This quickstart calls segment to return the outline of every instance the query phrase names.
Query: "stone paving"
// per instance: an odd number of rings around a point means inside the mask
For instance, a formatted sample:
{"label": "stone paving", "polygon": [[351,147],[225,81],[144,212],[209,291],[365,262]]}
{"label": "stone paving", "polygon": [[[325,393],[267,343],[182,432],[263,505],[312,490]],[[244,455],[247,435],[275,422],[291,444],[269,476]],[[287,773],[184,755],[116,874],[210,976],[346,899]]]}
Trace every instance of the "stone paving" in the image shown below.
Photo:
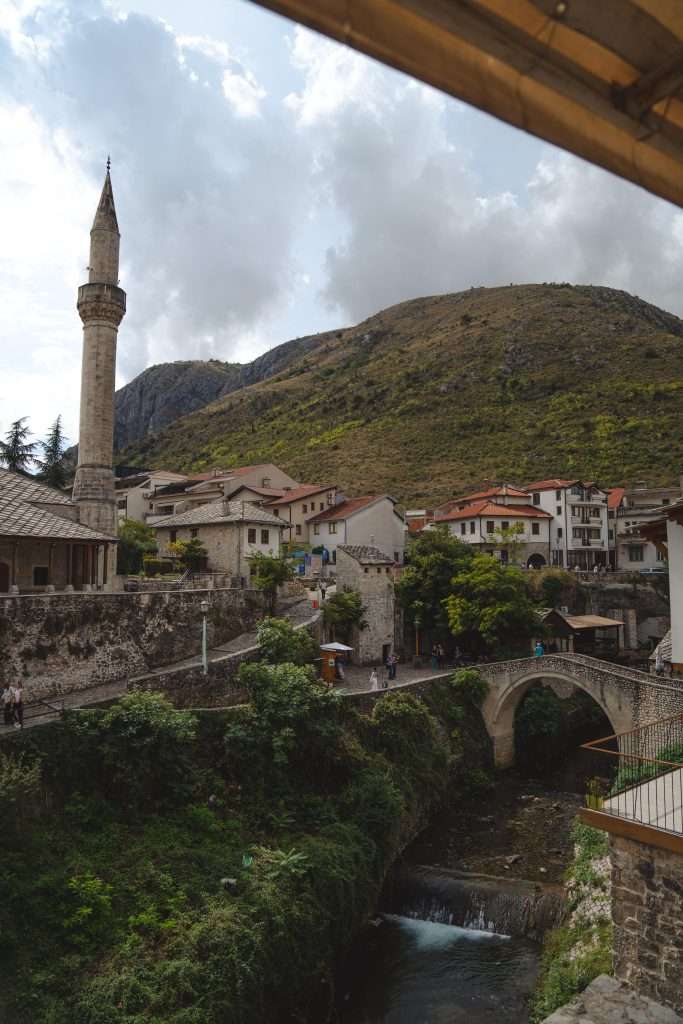
{"label": "stone paving", "polygon": [[[445,667],[434,670],[430,666],[414,667],[410,665],[398,664],[397,673],[395,680],[387,680],[387,673],[385,668],[378,668],[377,672],[380,689],[382,688],[383,681],[387,681],[387,689],[394,689],[424,681],[449,677],[455,669]],[[370,692],[370,674],[373,669],[369,666],[360,666],[350,665],[344,667],[344,681],[338,683],[336,688],[342,693],[357,693]]]}
{"label": "stone paving", "polygon": [[646,997],[638,995],[624,983],[602,974],[592,982],[580,996],[545,1019],[544,1024],[683,1024],[683,1019],[671,1009],[663,1006]]}

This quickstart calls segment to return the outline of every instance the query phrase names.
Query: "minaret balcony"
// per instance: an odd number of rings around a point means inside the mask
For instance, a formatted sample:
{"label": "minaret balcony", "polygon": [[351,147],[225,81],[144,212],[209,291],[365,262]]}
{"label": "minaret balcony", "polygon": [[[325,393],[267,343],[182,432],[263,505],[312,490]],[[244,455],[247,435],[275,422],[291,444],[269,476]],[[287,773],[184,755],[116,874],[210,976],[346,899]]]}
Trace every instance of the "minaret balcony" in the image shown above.
{"label": "minaret balcony", "polygon": [[126,292],[118,286],[107,283],[88,283],[79,287],[77,306],[81,318],[84,323],[92,320],[103,319],[118,326],[126,311]]}

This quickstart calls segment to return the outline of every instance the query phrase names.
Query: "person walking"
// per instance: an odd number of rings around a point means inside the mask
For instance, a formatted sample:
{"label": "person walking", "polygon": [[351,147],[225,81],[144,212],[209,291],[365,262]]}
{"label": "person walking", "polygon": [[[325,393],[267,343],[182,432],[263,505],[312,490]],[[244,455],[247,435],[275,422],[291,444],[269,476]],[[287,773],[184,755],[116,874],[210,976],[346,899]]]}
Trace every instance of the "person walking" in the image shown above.
{"label": "person walking", "polygon": [[3,717],[4,725],[8,727],[12,725],[14,712],[13,695],[13,691],[9,684],[10,683],[5,683],[0,696],[3,707]]}
{"label": "person walking", "polygon": [[431,651],[431,666],[433,671],[436,671],[438,669],[439,665],[438,644],[433,644]]}
{"label": "person walking", "polygon": [[374,667],[371,672],[369,680],[370,686],[370,691],[377,691],[379,688],[379,684],[377,672]]}
{"label": "person walking", "polygon": [[536,643],[534,650],[535,656],[538,657],[543,656],[545,652],[544,644],[540,639]]}
{"label": "person walking", "polygon": [[658,649],[656,653],[655,662],[655,671],[656,675],[661,676],[664,672],[664,663],[662,655],[660,650]]}
{"label": "person walking", "polygon": [[438,669],[442,669],[444,664],[445,654],[443,645],[439,642],[437,645],[437,665]]}
{"label": "person walking", "polygon": [[396,680],[398,659],[395,653],[392,652],[389,658],[389,680]]}
{"label": "person walking", "polygon": [[18,683],[14,688],[14,723],[15,727],[23,729],[23,687],[21,683]]}

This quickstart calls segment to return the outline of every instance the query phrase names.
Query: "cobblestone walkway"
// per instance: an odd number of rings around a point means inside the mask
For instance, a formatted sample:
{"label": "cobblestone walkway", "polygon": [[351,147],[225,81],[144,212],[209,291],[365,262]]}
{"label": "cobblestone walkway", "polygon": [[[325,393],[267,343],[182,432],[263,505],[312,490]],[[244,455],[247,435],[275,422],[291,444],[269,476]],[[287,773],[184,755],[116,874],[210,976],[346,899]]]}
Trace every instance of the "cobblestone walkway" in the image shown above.
{"label": "cobblestone walkway", "polygon": [[[428,666],[416,667],[399,664],[397,668],[397,674],[395,679],[388,682],[387,689],[396,689],[407,685],[430,680],[449,677],[455,669],[450,668],[432,669]],[[370,692],[370,677],[371,667],[344,666],[344,681],[338,683],[337,690],[342,693],[359,693]],[[386,669],[377,670],[380,689],[386,677]]]}

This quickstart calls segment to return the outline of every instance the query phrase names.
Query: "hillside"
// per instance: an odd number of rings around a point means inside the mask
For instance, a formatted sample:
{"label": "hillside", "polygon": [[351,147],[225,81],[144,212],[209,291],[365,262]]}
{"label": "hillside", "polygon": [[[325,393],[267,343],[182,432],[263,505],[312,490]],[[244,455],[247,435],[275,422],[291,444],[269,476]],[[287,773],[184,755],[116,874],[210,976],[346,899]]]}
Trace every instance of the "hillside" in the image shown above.
{"label": "hillside", "polygon": [[267,378],[237,389],[123,450],[120,459],[127,464],[194,470],[273,460],[301,480],[335,480],[349,492],[386,491],[411,504],[433,502],[486,479],[535,480],[547,475],[576,475],[610,484],[640,480],[658,483],[674,481],[683,467],[683,321],[629,294],[602,287],[545,284],[474,289],[459,293],[412,300],[384,310],[355,327],[307,339],[305,352],[278,366],[277,349],[268,354],[278,368]]}
{"label": "hillside", "polygon": [[205,361],[197,360],[158,364],[148,368],[115,393],[115,449],[119,451],[150,434],[155,434],[176,420],[238,389],[261,381],[284,369],[318,344],[320,335],[290,341],[278,346],[248,364],[227,363],[216,360]]}

